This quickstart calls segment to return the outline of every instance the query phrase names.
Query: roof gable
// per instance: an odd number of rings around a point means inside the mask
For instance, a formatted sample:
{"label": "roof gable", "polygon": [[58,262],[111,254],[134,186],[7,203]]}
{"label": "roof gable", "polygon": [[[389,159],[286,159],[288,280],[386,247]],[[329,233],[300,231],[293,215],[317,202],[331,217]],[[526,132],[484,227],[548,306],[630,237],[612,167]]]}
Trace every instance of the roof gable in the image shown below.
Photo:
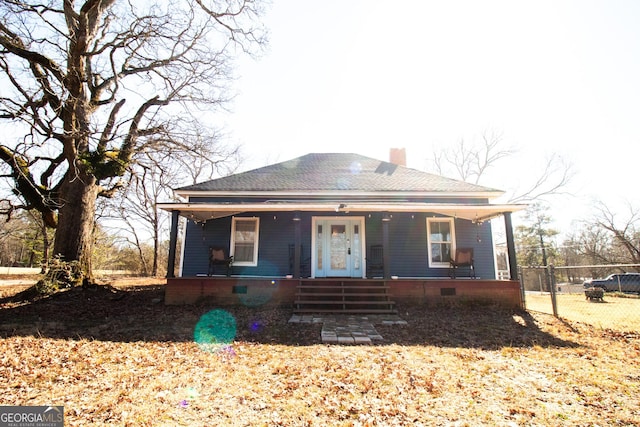
{"label": "roof gable", "polygon": [[179,194],[188,194],[228,192],[284,192],[297,193],[322,192],[369,193],[373,192],[430,193],[449,195],[476,193],[488,193],[501,194],[501,191],[441,176],[351,153],[312,153],[291,160],[181,188],[175,191]]}

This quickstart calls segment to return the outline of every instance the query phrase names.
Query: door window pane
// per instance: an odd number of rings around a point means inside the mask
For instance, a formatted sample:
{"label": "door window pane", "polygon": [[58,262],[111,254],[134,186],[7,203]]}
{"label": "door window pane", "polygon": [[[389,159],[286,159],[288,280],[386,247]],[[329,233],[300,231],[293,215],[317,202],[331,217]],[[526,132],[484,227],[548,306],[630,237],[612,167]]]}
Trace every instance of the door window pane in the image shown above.
{"label": "door window pane", "polygon": [[346,225],[331,225],[330,247],[331,259],[331,270],[344,270],[347,266],[347,242]]}
{"label": "door window pane", "polygon": [[353,228],[353,241],[351,249],[353,257],[353,270],[360,270],[360,244],[361,246],[360,239],[359,227],[356,223]]}
{"label": "door window pane", "polygon": [[322,259],[323,261],[323,254],[322,250],[323,246],[322,233],[322,225],[320,224],[318,225],[317,225],[316,248],[317,259],[316,260],[317,268],[318,270],[322,270],[323,266]]}

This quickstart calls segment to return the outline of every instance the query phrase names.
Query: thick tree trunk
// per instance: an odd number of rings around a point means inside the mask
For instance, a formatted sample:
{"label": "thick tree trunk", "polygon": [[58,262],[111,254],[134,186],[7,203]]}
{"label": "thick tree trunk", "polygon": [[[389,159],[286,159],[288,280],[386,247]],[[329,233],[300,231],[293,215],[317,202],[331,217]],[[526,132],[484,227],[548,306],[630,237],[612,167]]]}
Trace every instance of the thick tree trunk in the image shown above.
{"label": "thick tree trunk", "polygon": [[62,188],[61,199],[64,203],[59,212],[58,226],[55,234],[54,255],[60,256],[64,262],[78,261],[84,278],[93,281],[92,268],[91,262],[96,200],[99,188],[94,178],[90,175],[79,172],[70,178],[67,178]]}

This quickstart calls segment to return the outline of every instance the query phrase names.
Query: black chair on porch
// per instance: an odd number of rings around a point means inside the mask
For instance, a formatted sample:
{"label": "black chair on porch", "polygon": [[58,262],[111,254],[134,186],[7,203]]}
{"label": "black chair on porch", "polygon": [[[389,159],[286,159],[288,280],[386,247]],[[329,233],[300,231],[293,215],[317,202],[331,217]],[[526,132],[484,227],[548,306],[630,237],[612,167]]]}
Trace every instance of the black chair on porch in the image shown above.
{"label": "black chair on porch", "polygon": [[222,266],[226,268],[225,273],[228,278],[231,275],[232,271],[233,256],[227,256],[224,248],[220,247],[209,247],[209,264],[208,275],[210,276],[216,273],[216,266]]}
{"label": "black chair on porch", "polygon": [[450,260],[450,264],[449,273],[450,277],[454,279],[457,277],[457,272],[461,269],[468,269],[469,277],[476,278],[475,272],[474,261],[473,248],[457,248],[455,252],[455,256]]}
{"label": "black chair on porch", "polygon": [[384,269],[383,246],[381,245],[378,244],[370,246],[368,255],[366,259],[367,265],[367,277],[371,278],[374,277],[380,277],[384,276]]}

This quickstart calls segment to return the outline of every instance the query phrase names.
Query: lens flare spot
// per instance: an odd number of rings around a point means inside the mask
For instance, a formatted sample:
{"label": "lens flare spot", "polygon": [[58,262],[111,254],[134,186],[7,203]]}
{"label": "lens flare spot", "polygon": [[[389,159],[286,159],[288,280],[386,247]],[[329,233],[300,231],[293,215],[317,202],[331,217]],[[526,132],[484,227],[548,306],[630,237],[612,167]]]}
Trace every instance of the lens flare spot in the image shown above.
{"label": "lens flare spot", "polygon": [[350,170],[351,174],[355,175],[361,173],[362,169],[362,166],[360,162],[355,161],[353,162],[352,162],[350,166]]}
{"label": "lens flare spot", "polygon": [[269,302],[272,298],[274,293],[278,292],[279,286],[279,282],[276,280],[270,280],[270,281],[257,284],[249,287],[246,294],[238,296],[241,303],[248,307],[256,307],[261,306]]}
{"label": "lens flare spot", "polygon": [[229,346],[235,338],[237,329],[235,318],[225,310],[217,309],[208,312],[201,316],[194,329],[194,340],[202,350],[210,352],[217,352]]}
{"label": "lens flare spot", "polygon": [[187,396],[188,400],[193,400],[199,397],[199,393],[198,392],[195,388],[191,387],[190,386],[187,390]]}
{"label": "lens flare spot", "polygon": [[250,328],[251,332],[260,332],[264,327],[264,326],[263,322],[259,320],[256,320],[251,323]]}

